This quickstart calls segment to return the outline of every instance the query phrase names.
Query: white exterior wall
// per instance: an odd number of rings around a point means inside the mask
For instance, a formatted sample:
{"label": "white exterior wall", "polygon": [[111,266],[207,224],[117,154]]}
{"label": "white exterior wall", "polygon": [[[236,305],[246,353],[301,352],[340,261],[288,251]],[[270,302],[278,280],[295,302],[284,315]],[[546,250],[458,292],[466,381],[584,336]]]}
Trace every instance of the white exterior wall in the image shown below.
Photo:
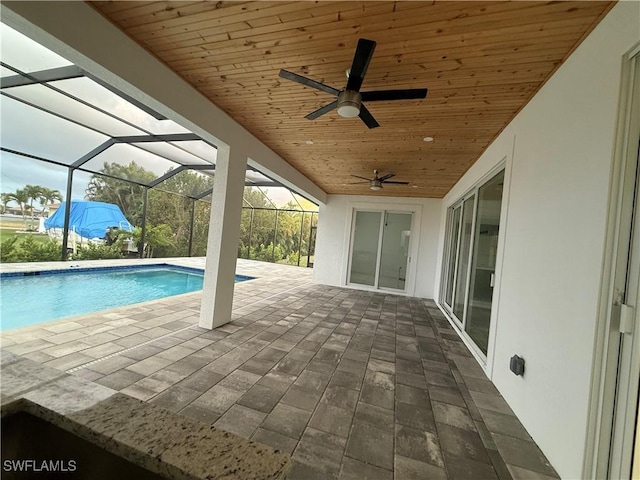
{"label": "white exterior wall", "polygon": [[[563,478],[582,478],[597,307],[602,268],[609,185],[617,118],[622,55],[640,40],[640,2],[620,2],[510,124],[444,199],[441,218],[438,263],[440,269],[443,252],[446,209],[506,158],[506,175],[497,269],[498,281],[494,294],[492,322],[493,355],[490,343],[486,371],[521,421]],[[516,353],[526,359],[526,376],[518,378],[509,371],[509,358]]]}
{"label": "white exterior wall", "polygon": [[328,195],[327,203],[320,206],[319,219],[317,234],[314,270],[314,282],[329,285],[344,286],[346,282],[347,266],[349,253],[348,244],[351,226],[349,222],[353,206],[369,205],[373,208],[402,210],[402,206],[415,206],[420,207],[419,243],[416,249],[417,257],[412,258],[417,270],[414,296],[433,298],[437,259],[438,240],[440,225],[441,199],[430,199],[391,197]]}

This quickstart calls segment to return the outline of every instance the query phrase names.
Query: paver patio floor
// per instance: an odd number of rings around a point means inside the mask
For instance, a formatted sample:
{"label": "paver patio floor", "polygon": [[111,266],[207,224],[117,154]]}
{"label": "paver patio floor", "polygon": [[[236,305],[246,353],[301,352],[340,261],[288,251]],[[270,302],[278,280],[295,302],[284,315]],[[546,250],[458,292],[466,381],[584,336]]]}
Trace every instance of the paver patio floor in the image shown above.
{"label": "paver patio floor", "polygon": [[[237,273],[259,277],[236,285],[232,322],[211,331],[197,327],[201,294],[193,293],[2,333],[2,348],[224,429],[291,454],[294,462],[290,480],[332,479],[546,479],[558,476],[433,301],[312,284],[311,270],[239,260]],[[171,263],[203,267],[204,259],[170,259]]]}

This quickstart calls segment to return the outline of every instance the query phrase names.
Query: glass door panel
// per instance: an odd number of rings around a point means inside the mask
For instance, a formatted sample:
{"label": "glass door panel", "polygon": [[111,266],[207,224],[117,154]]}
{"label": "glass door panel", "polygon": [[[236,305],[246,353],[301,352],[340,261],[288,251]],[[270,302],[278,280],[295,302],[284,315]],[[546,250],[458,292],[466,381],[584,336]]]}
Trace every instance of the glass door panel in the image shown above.
{"label": "glass door panel", "polygon": [[461,207],[458,207],[453,210],[452,215],[448,261],[445,296],[445,302],[450,308],[452,305],[453,288],[455,268],[458,250],[458,244],[460,221],[461,211]]}
{"label": "glass door panel", "polygon": [[478,203],[474,236],[474,246],[467,315],[464,328],[483,353],[487,354],[488,341],[494,276],[495,270],[502,197],[504,178],[504,171],[478,189]]}
{"label": "glass door panel", "polygon": [[356,211],[356,216],[353,236],[351,266],[350,270],[349,281],[351,283],[373,286],[375,285],[379,241],[382,212]]}
{"label": "glass door panel", "polygon": [[392,213],[386,212],[383,230],[382,243],[379,274],[378,287],[405,290],[406,275],[409,252],[409,244],[411,231],[412,213]]}
{"label": "glass door panel", "polygon": [[454,298],[453,313],[461,323],[464,321],[463,317],[467,284],[467,279],[469,264],[473,223],[473,215],[475,195],[465,200],[462,207],[462,220],[459,258],[456,269],[455,294]]}

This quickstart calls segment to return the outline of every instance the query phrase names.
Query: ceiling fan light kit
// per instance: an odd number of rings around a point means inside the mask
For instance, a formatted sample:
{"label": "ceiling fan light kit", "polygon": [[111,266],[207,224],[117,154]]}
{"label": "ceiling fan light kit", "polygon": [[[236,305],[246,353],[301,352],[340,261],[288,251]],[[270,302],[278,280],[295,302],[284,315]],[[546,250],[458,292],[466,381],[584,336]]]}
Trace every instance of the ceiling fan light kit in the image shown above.
{"label": "ceiling fan light kit", "polygon": [[382,190],[384,184],[407,185],[410,183],[409,182],[397,181],[390,181],[390,179],[396,175],[394,173],[390,173],[385,175],[381,177],[378,176],[379,171],[374,169],[374,178],[368,178],[357,175],[352,175],[350,176],[364,180],[359,182],[353,182],[350,184],[356,184],[369,183],[370,189],[374,191]]}
{"label": "ceiling fan light kit", "polygon": [[338,115],[345,118],[352,118],[358,116],[371,129],[380,125],[362,102],[419,99],[427,98],[427,89],[384,90],[380,91],[359,92],[376,46],[376,42],[360,38],[358,42],[351,68],[347,72],[347,82],[345,88],[341,90],[286,70],[281,69],[279,73],[280,77],[320,90],[337,97],[334,101],[305,116],[308,120],[313,120],[337,108]]}
{"label": "ceiling fan light kit", "polygon": [[361,94],[358,92],[346,90],[340,93],[338,97],[338,104],[337,111],[340,116],[347,118],[351,118],[356,117],[360,114],[361,100]]}

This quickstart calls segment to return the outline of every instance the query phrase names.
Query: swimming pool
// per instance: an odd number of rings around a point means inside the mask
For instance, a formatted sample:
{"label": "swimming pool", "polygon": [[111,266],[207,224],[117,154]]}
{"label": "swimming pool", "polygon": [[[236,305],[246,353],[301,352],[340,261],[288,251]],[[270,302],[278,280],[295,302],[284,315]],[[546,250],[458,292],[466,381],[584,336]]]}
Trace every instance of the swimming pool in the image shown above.
{"label": "swimming pool", "polygon": [[[195,291],[202,289],[204,270],[176,266],[165,264],[153,265],[93,268],[79,268],[72,270],[52,270],[36,272],[0,274],[0,329],[5,330],[17,328],[53,320],[132,304]],[[253,277],[236,275],[236,282],[248,280]]]}

